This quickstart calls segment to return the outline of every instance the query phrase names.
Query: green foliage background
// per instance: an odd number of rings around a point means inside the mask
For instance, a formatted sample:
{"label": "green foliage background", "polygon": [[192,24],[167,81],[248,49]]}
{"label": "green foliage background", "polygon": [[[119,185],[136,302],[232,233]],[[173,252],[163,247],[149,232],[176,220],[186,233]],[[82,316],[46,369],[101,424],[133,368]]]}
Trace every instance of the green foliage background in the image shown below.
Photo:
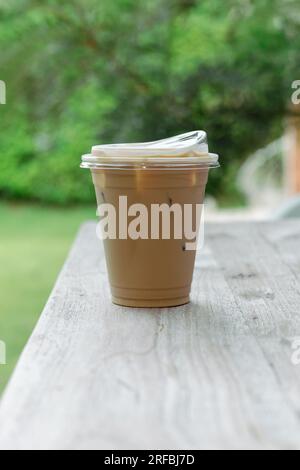
{"label": "green foliage background", "polygon": [[300,23],[299,0],[161,0],[73,0],[66,2],[59,0],[0,0],[0,78],[7,83],[7,106],[0,106],[0,195],[6,198],[18,198],[61,204],[94,201],[89,174],[79,169],[80,156],[96,143],[157,139],[201,127],[209,132],[211,150],[220,153],[223,164],[222,170],[213,172],[208,190],[222,201],[234,202],[237,197],[234,181],[239,164],[253,151],[281,134],[293,80],[299,79]]}

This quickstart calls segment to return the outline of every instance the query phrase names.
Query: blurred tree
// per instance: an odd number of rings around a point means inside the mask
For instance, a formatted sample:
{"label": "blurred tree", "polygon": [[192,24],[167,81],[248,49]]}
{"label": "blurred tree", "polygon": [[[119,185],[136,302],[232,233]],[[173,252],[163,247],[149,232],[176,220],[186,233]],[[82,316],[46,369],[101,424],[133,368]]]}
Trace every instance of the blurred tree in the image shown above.
{"label": "blurred tree", "polygon": [[248,154],[280,135],[287,102],[291,94],[291,82],[299,77],[300,23],[298,0],[130,0],[73,0],[67,3],[56,0],[0,0],[0,79],[7,81],[7,105],[0,108],[0,192],[7,197],[29,198],[54,203],[85,202],[92,200],[93,196],[88,173],[81,172],[78,167],[81,154],[89,151],[92,143],[155,139],[197,128],[208,130],[212,150],[220,153],[223,163],[222,171],[212,173],[209,191],[224,201],[232,202],[236,198],[235,175],[238,167]]}

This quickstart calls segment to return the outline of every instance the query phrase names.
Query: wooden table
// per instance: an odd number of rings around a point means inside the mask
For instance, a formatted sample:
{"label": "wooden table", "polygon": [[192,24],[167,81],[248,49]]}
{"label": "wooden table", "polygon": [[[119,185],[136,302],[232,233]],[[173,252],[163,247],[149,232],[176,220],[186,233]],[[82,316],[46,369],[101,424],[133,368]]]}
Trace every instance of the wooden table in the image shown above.
{"label": "wooden table", "polygon": [[208,225],[206,232],[206,247],[197,259],[191,304],[180,308],[155,310],[121,308],[111,304],[102,247],[95,235],[95,223],[84,225],[41,318],[23,354],[0,406],[0,449],[9,449],[291,449],[300,449],[300,365],[293,365],[292,354],[300,359],[292,348],[294,339],[300,336],[300,221],[285,221],[259,224]]}

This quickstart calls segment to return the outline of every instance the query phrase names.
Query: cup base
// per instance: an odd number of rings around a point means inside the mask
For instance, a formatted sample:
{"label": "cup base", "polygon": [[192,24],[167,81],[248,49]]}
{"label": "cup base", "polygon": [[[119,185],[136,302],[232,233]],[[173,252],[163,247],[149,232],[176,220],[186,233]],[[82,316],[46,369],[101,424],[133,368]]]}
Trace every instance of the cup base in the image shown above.
{"label": "cup base", "polygon": [[185,297],[181,297],[173,299],[127,299],[115,297],[113,295],[112,299],[113,303],[120,306],[138,308],[159,308],[176,307],[184,305],[190,303],[190,296]]}

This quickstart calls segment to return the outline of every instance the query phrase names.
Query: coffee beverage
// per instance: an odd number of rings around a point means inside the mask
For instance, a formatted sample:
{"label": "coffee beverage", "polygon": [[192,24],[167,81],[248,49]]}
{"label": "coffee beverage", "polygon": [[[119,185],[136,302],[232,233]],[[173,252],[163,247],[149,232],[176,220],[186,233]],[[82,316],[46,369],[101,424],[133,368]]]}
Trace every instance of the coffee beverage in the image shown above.
{"label": "coffee beverage", "polygon": [[[183,305],[189,301],[194,268],[196,251],[188,248],[190,240],[186,238],[184,227],[184,217],[177,220],[177,228],[182,235],[175,235],[176,228],[174,208],[181,209],[181,214],[185,214],[185,206],[192,208],[192,223],[195,234],[198,228],[195,208],[204,202],[205,190],[208,178],[209,168],[217,166],[217,156],[202,152],[200,156],[190,155],[190,149],[187,156],[178,156],[175,138],[166,141],[165,148],[160,143],[152,143],[159,148],[152,149],[150,144],[111,146],[97,147],[93,154],[83,158],[83,166],[90,168],[96,192],[98,206],[110,205],[116,209],[116,237],[107,237],[104,241],[105,252],[113,302],[120,305],[134,307],[167,307]],[[131,238],[128,231],[120,237],[120,220],[126,220],[127,228],[134,217],[120,212],[120,197],[126,198],[128,208],[139,204],[146,208],[149,217],[146,228],[147,238],[143,230],[144,236]],[[154,238],[151,217],[153,207],[170,207],[169,220],[171,224],[168,238],[164,238],[162,222]],[[95,155],[99,149],[106,152],[120,152],[120,156],[104,156]],[[191,143],[186,134],[185,154]],[[130,154],[131,150],[135,155]]]}

